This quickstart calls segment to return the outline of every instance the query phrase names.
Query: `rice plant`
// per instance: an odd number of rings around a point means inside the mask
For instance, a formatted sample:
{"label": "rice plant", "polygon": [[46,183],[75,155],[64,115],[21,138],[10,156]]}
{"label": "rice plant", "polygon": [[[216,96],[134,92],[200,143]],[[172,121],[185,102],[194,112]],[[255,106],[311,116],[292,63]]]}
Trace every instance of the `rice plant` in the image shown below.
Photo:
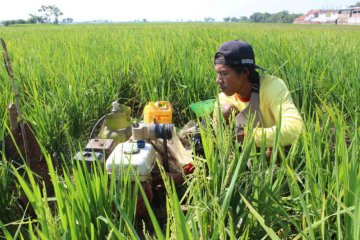
{"label": "rice plant", "polygon": [[[3,162],[0,166],[0,200],[1,204],[0,235],[6,238],[125,239],[266,239],[360,239],[360,233],[359,99],[360,85],[360,67],[358,53],[359,28],[355,26],[313,26],[270,24],[183,23],[179,24],[153,23],[130,23],[126,24],[8,27],[0,27],[0,36],[6,40],[19,90],[23,117],[32,124],[50,170],[54,193],[49,195],[31,171],[25,165],[26,175],[21,175],[16,166]],[[194,158],[195,172],[187,177],[183,187],[187,189],[181,196],[177,191],[178,187],[165,177],[167,215],[165,224],[159,221],[147,201],[151,228],[147,222],[143,230],[135,217],[135,201],[143,192],[141,185],[132,185],[127,177],[116,179],[114,175],[108,176],[99,164],[91,169],[71,162],[72,155],[87,143],[90,131],[97,120],[110,111],[111,103],[116,99],[132,107],[133,117],[140,119],[143,106],[150,101],[169,100],[174,108],[174,121],[178,128],[195,117],[188,107],[190,103],[215,97],[218,93],[213,68],[213,56],[220,44],[230,39],[244,39],[253,45],[257,64],[266,68],[268,73],[284,79],[305,122],[306,132],[286,151],[275,142],[271,159],[266,160],[265,147],[255,148],[250,134],[242,145],[232,140],[231,128],[222,125],[215,129],[210,123],[200,129],[206,156]],[[7,135],[8,115],[6,107],[15,98],[5,70],[0,68],[0,82],[3,90],[0,99],[0,139]],[[8,188],[14,182],[30,201],[30,206],[18,206],[16,192],[9,194]],[[51,164],[54,157],[62,166],[57,168]],[[183,212],[180,205],[186,205],[188,210]],[[9,219],[8,211],[16,213]],[[35,211],[30,217],[29,208]]]}

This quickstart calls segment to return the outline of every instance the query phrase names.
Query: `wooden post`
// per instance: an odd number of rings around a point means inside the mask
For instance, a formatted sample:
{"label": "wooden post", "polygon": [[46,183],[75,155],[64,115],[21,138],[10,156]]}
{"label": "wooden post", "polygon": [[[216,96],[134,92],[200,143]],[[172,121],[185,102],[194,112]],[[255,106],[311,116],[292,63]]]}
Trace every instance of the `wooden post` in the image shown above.
{"label": "wooden post", "polygon": [[12,131],[15,131],[18,127],[18,116],[17,109],[15,104],[11,103],[10,105],[9,103],[8,109],[10,120],[10,127]]}

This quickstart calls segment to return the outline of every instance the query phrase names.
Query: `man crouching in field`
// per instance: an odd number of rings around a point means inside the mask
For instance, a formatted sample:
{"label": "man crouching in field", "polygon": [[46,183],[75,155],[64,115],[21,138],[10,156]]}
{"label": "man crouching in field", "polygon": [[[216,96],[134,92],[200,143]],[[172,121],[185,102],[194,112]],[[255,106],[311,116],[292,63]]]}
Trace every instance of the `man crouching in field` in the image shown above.
{"label": "man crouching in field", "polygon": [[[221,91],[219,95],[219,104],[216,104],[214,112],[214,119],[217,120],[220,111],[227,122],[230,116],[235,116],[236,126],[236,135],[238,140],[242,141],[244,134],[244,128],[249,114],[254,117],[254,139],[256,146],[261,146],[264,134],[265,143],[267,147],[272,147],[275,140],[277,124],[281,123],[280,128],[279,142],[281,146],[291,145],[299,136],[304,127],[304,124],[298,110],[294,104],[290,93],[283,80],[276,77],[265,74],[260,76],[256,69],[265,70],[255,64],[255,58],[252,46],[245,42],[240,40],[226,42],[220,46],[214,58],[215,70],[217,74],[216,81]],[[221,106],[221,111],[216,107]]]}

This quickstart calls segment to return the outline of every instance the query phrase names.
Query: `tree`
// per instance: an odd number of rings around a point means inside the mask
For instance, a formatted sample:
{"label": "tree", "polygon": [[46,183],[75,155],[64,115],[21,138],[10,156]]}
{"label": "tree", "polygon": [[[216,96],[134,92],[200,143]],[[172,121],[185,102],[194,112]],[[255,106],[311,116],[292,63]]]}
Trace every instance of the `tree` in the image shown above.
{"label": "tree", "polygon": [[214,18],[210,17],[206,17],[204,18],[205,22],[213,22],[216,20]]}
{"label": "tree", "polygon": [[358,2],[355,4],[348,7],[360,7],[360,2]]}
{"label": "tree", "polygon": [[245,22],[249,21],[248,18],[249,17],[243,16],[239,17],[241,18],[233,17],[225,17],[223,18],[224,22]]}
{"label": "tree", "polygon": [[8,26],[14,23],[12,23],[12,20],[11,20],[7,20],[0,22],[5,26],[7,27]]}
{"label": "tree", "polygon": [[73,19],[71,18],[64,18],[62,21],[62,23],[67,24],[69,24],[73,23]]}
{"label": "tree", "polygon": [[263,13],[257,12],[251,15],[250,17],[250,21],[255,22],[259,22],[278,23],[292,23],[294,20],[296,18],[302,15],[303,14],[289,14],[289,12],[287,11],[283,11],[276,13],[272,14],[268,13]]}
{"label": "tree", "polygon": [[25,24],[28,22],[23,19],[18,19],[16,20],[7,20],[0,22],[5,26],[7,26],[15,24]]}
{"label": "tree", "polygon": [[245,22],[249,21],[248,17],[246,16],[241,16],[240,18],[240,22]]}
{"label": "tree", "polygon": [[59,8],[57,6],[53,5],[46,5],[48,6],[42,5],[40,9],[37,11],[43,15],[44,22],[51,22],[51,18],[53,17],[54,18],[53,22],[54,24],[58,24],[58,18],[63,15],[63,14]]}
{"label": "tree", "polygon": [[35,14],[29,14],[30,18],[26,21],[29,23],[44,23],[44,20],[42,16],[38,16]]}
{"label": "tree", "polygon": [[230,21],[230,17],[225,17],[223,18],[224,22],[229,22]]}
{"label": "tree", "polygon": [[250,20],[253,22],[264,22],[263,17],[263,13],[257,12],[253,13],[250,17]]}

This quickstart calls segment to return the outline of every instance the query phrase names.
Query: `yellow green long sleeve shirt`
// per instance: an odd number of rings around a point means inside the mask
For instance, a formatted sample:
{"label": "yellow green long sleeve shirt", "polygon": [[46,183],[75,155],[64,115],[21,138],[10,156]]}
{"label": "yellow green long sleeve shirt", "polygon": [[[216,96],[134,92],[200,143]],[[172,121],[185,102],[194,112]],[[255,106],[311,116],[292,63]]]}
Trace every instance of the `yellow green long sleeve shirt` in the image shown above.
{"label": "yellow green long sleeve shirt", "polygon": [[[262,122],[262,126],[254,129],[254,141],[257,146],[261,145],[263,134],[265,135],[266,146],[272,147],[275,139],[277,124],[280,120],[279,117],[281,117],[280,133],[279,140],[281,146],[290,145],[300,134],[304,127],[303,121],[298,110],[294,104],[290,92],[282,79],[269,75],[262,75],[260,78],[260,88],[259,92],[260,106],[260,114]],[[223,93],[219,93],[219,101],[220,105],[224,103],[230,104],[237,108],[240,112],[248,106],[249,102],[242,102],[235,94],[231,96],[227,96]],[[217,109],[214,110],[214,118],[217,119]]]}

